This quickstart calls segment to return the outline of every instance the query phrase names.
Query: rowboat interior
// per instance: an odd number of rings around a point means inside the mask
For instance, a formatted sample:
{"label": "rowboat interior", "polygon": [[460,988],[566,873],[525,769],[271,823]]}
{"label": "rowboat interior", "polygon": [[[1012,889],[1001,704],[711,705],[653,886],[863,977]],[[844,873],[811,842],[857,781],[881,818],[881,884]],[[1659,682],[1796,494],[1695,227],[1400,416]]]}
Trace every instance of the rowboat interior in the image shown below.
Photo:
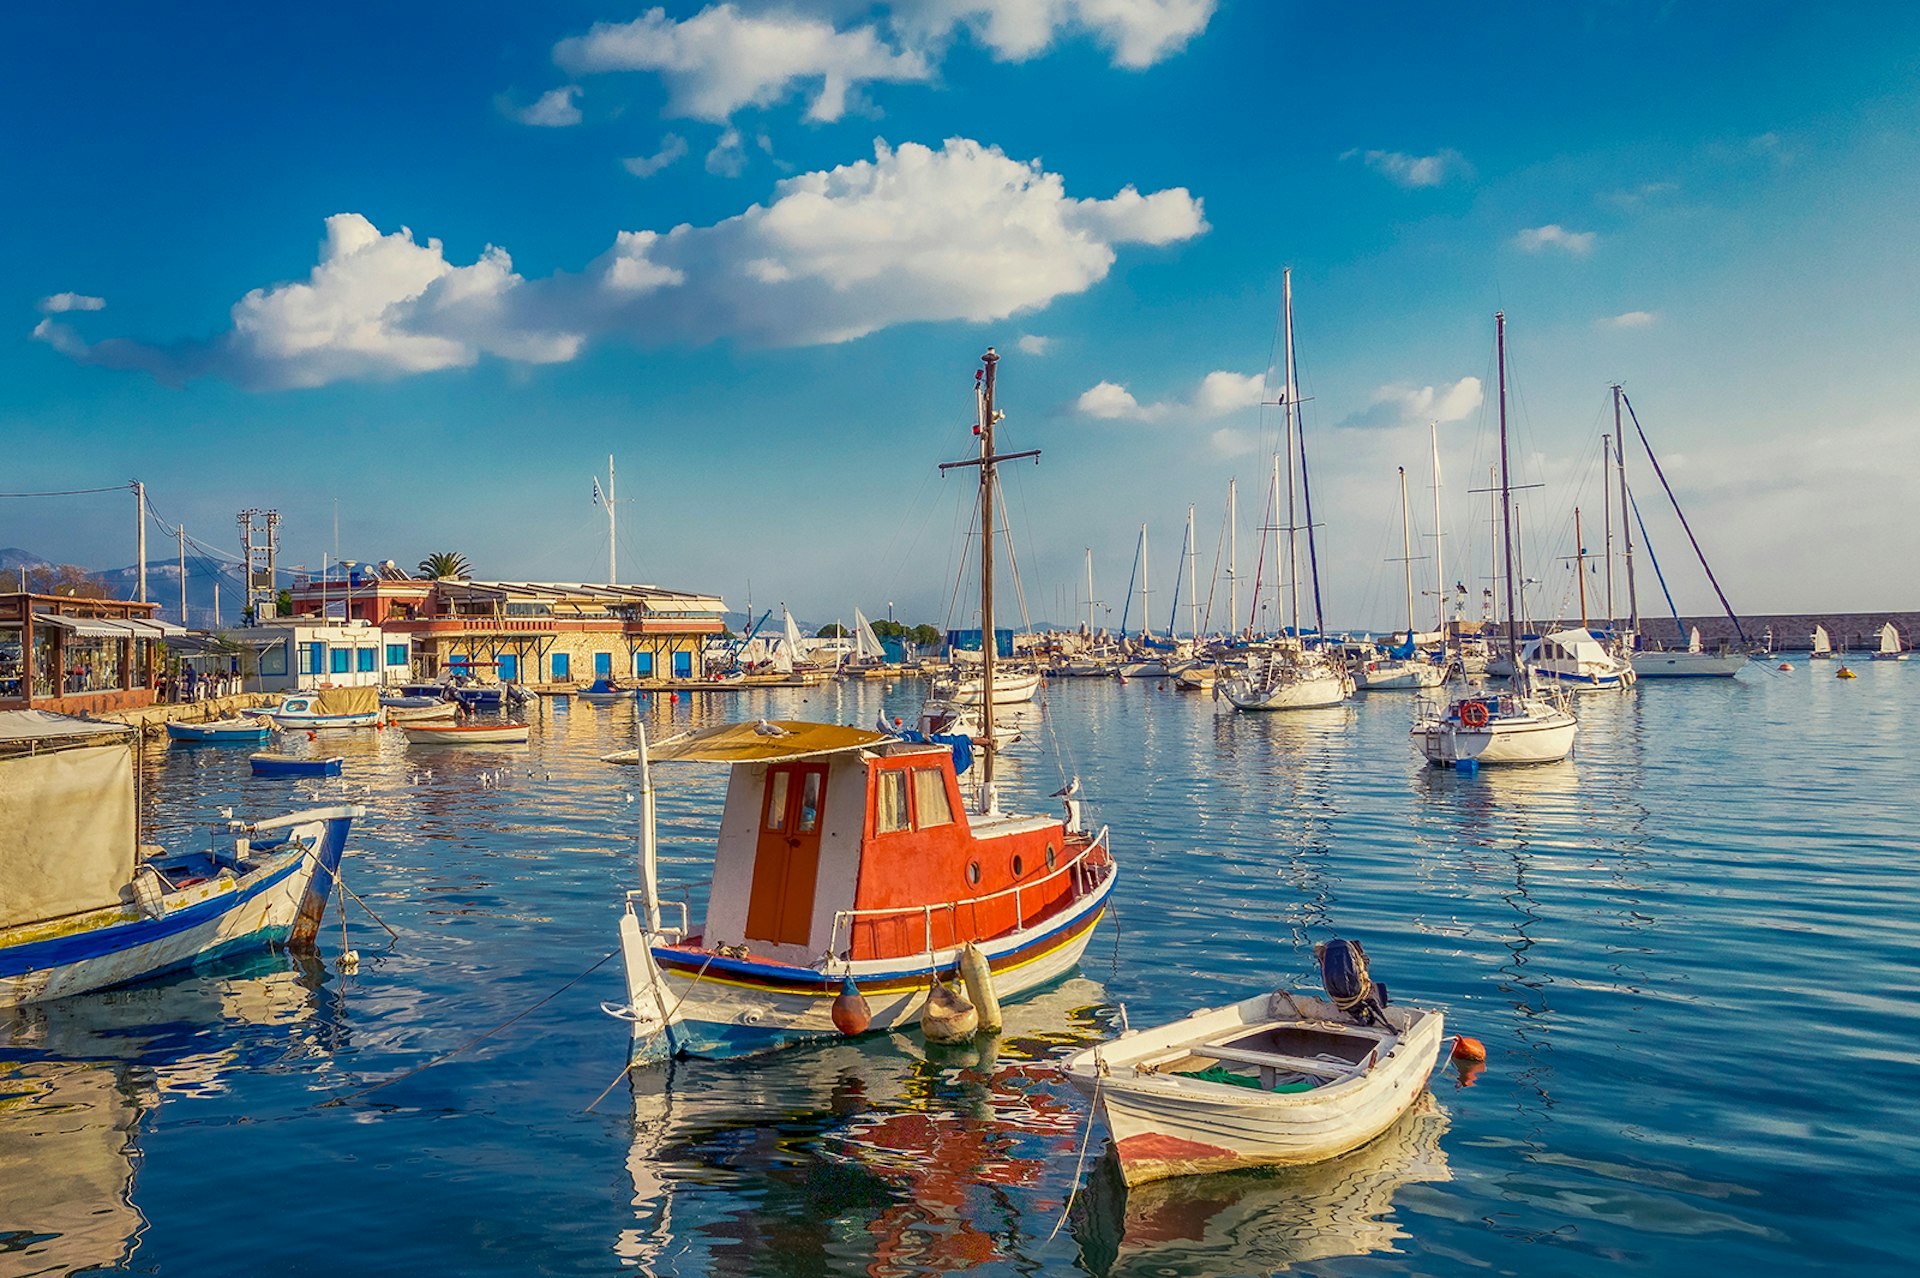
{"label": "rowboat interior", "polygon": [[1138,1072],[1196,1077],[1203,1081],[1255,1087],[1268,1091],[1304,1092],[1366,1071],[1397,1041],[1398,1034],[1388,1029],[1328,1022],[1303,1023],[1292,1020],[1275,1020],[1234,1029],[1138,1062]]}

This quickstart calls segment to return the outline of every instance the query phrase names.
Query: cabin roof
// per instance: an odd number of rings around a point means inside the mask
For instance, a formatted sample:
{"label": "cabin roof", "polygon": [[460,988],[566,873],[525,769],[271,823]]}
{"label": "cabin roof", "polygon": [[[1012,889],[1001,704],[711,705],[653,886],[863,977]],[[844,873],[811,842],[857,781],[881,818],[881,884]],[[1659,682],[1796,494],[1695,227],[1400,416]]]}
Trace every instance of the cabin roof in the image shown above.
{"label": "cabin roof", "polygon": [[846,726],[795,721],[763,721],[729,724],[677,736],[648,749],[650,762],[679,761],[737,764],[748,763],[773,763],[871,748],[894,739],[890,735]]}

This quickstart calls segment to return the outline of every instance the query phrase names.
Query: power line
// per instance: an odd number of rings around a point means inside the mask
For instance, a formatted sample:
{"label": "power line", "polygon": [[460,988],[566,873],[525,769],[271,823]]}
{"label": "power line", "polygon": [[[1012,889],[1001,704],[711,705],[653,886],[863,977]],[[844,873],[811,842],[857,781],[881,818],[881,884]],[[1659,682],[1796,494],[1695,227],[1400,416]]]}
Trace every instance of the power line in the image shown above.
{"label": "power line", "polygon": [[92,488],[75,490],[59,490],[39,492],[16,492],[0,493],[0,498],[37,498],[95,494],[126,491],[131,485],[122,484],[109,487]]}

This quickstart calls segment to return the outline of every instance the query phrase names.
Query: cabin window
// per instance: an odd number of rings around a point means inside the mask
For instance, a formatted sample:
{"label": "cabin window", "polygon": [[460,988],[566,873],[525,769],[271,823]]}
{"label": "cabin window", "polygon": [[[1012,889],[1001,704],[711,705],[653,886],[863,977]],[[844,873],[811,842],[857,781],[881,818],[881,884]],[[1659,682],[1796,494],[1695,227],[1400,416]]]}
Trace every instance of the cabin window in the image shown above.
{"label": "cabin window", "polygon": [[969,862],[966,874],[968,883],[977,886],[981,880],[981,867],[978,861]]}
{"label": "cabin window", "polygon": [[875,824],[876,834],[886,834],[909,829],[910,823],[907,796],[909,775],[903,770],[888,770],[878,773]]}
{"label": "cabin window", "polygon": [[823,773],[808,770],[803,779],[802,809],[798,830],[802,833],[812,832],[817,826],[823,779]]}
{"label": "cabin window", "polygon": [[1024,864],[1023,857],[1016,853],[1012,859],[1011,866],[1014,877],[1018,878],[1024,873]]}
{"label": "cabin window", "polygon": [[776,830],[783,828],[785,821],[787,806],[787,794],[790,774],[784,771],[772,772],[768,777],[765,829]]}
{"label": "cabin window", "polygon": [[1055,847],[1051,842],[1046,846],[1045,855],[1045,863],[1048,870],[1051,871],[1056,867],[1057,861],[1057,852]]}
{"label": "cabin window", "polygon": [[913,769],[912,774],[913,794],[917,828],[924,829],[951,824],[953,815],[942,772],[938,769]]}

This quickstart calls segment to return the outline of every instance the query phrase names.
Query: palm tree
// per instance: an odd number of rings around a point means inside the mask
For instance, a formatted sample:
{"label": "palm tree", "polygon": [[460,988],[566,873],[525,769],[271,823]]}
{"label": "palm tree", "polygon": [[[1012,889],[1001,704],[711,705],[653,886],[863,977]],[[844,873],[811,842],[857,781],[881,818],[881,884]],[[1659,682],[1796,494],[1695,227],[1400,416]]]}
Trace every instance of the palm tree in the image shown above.
{"label": "palm tree", "polygon": [[431,579],[450,578],[465,578],[471,575],[471,567],[465,557],[457,552],[435,552],[420,562],[417,571],[420,576]]}

